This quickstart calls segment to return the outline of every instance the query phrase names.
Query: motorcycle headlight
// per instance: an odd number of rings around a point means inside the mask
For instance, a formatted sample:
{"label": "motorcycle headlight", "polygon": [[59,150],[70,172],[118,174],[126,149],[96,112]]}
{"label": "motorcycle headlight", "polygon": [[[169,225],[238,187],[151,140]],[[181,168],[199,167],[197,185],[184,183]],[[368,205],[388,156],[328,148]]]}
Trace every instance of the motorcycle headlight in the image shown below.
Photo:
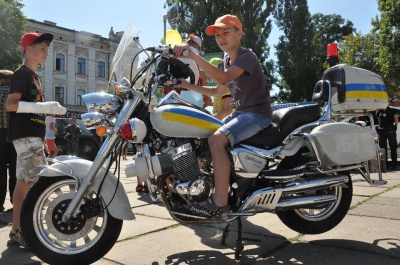
{"label": "motorcycle headlight", "polygon": [[83,123],[88,129],[93,128],[100,125],[104,122],[105,118],[105,115],[98,112],[89,112],[87,113],[81,114],[81,116]]}
{"label": "motorcycle headlight", "polygon": [[97,93],[93,93],[82,95],[82,97],[84,101],[87,106],[88,112],[97,112],[108,115],[113,114],[122,106],[122,102],[121,101],[117,96],[113,95],[104,92],[101,92]]}
{"label": "motorcycle headlight", "polygon": [[147,133],[147,128],[143,121],[140,121],[142,120],[135,118],[133,118],[128,121],[124,123],[120,126],[121,133],[123,138],[128,141],[134,143],[141,143],[145,137]]}

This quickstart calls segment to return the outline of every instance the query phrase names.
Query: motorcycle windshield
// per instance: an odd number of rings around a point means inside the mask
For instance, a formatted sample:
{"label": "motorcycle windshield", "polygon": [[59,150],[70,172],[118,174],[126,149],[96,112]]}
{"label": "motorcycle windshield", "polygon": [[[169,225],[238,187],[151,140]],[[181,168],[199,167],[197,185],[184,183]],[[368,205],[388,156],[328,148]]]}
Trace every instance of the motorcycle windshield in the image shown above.
{"label": "motorcycle windshield", "polygon": [[136,73],[139,66],[139,56],[135,56],[142,50],[139,44],[139,38],[140,31],[133,23],[129,23],[122,37],[113,59],[111,66],[110,84],[118,82],[124,78],[131,80],[132,76]]}

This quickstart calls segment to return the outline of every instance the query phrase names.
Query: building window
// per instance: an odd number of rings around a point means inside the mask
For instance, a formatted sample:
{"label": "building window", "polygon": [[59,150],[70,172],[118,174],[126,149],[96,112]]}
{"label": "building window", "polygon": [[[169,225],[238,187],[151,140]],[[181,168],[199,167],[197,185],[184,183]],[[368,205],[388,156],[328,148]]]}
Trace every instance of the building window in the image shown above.
{"label": "building window", "polygon": [[98,64],[98,77],[106,78],[105,77],[105,62],[99,61]]}
{"label": "building window", "polygon": [[57,53],[56,56],[56,70],[61,71],[65,71],[65,55],[63,54]]}
{"label": "building window", "polygon": [[64,87],[57,87],[56,85],[55,90],[55,101],[57,101],[61,104],[63,105],[64,103]]}
{"label": "building window", "polygon": [[85,93],[85,90],[79,89],[77,89],[77,106],[85,106],[84,99],[83,101],[82,95],[86,94]]}
{"label": "building window", "polygon": [[86,73],[86,59],[84,58],[78,57],[77,72],[77,74],[80,74],[85,75]]}

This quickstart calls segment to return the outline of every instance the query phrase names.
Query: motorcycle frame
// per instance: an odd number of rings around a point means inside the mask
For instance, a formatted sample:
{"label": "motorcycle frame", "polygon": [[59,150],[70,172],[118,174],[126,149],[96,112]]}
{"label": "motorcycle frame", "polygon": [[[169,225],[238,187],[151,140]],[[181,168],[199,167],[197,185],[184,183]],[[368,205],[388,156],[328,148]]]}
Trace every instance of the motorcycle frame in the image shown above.
{"label": "motorcycle frame", "polygon": [[[141,101],[147,101],[144,95],[134,90],[129,90],[127,99],[111,131],[101,147],[94,161],[90,166],[82,164],[80,166],[88,170],[85,175],[72,172],[72,167],[67,160],[63,163],[70,166],[71,172],[62,171],[58,166],[50,166],[45,168],[39,175],[44,177],[57,176],[61,174],[73,178],[77,181],[77,192],[62,217],[62,222],[68,222],[71,218],[76,216],[83,197],[94,187],[95,187],[102,178],[97,177],[100,169],[109,157],[113,147],[115,146],[120,138],[119,129],[123,122],[127,121]],[[282,145],[269,150],[248,145],[240,144],[240,146],[263,156],[268,159],[272,159],[280,155],[284,155],[287,150],[287,146],[294,142],[294,150],[298,151],[305,139],[309,141],[318,161],[317,170],[321,173],[330,173],[347,170],[357,170],[371,185],[379,185],[387,183],[382,178],[381,170],[379,165],[379,181],[375,181],[371,180],[369,171],[366,163],[362,163],[345,167],[331,168],[329,169],[323,168],[318,150],[316,147],[313,137],[307,132],[312,128],[325,123],[329,123],[336,119],[331,107],[332,88],[329,81],[325,81],[329,86],[329,96],[324,108],[324,112],[321,118],[317,121],[301,126],[288,135],[284,140]],[[111,207],[110,214],[119,219],[130,219],[134,218],[129,203],[123,203],[118,207]],[[156,176],[153,174],[151,166],[149,168],[150,194],[153,200],[157,200],[157,193],[154,181]],[[147,93],[152,94],[158,85],[159,78],[155,73],[152,84],[148,78],[146,83],[151,85],[153,89]],[[142,155],[146,158],[147,165],[151,165],[149,149],[147,145],[143,145]],[[117,188],[117,197],[125,198],[120,202],[127,201],[127,197],[123,188]],[[112,180],[107,179],[114,179],[109,172],[106,177],[107,185],[111,185]],[[110,195],[102,189],[101,196],[105,199],[110,198]],[[376,147],[377,159],[380,159],[379,145],[376,140]],[[155,71],[155,67],[151,67],[146,71],[151,72]],[[375,128],[371,127],[374,134],[376,134]],[[122,183],[113,183],[122,187]],[[370,117],[371,121],[373,125],[373,117]],[[48,172],[53,170],[53,175]],[[130,213],[126,215],[121,212]],[[232,153],[233,157],[236,154]]]}

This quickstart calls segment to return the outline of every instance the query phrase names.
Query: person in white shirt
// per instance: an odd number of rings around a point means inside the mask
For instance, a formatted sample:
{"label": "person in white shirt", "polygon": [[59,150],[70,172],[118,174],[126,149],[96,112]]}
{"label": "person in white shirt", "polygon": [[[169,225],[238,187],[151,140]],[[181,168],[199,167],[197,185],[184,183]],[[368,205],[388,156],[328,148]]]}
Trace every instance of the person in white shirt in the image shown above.
{"label": "person in white shirt", "polygon": [[53,116],[49,115],[47,115],[45,121],[46,126],[45,141],[46,148],[48,155],[48,157],[52,158],[56,157],[58,152],[57,149],[55,142],[55,135],[57,134],[57,130],[54,125],[55,125],[55,119]]}

